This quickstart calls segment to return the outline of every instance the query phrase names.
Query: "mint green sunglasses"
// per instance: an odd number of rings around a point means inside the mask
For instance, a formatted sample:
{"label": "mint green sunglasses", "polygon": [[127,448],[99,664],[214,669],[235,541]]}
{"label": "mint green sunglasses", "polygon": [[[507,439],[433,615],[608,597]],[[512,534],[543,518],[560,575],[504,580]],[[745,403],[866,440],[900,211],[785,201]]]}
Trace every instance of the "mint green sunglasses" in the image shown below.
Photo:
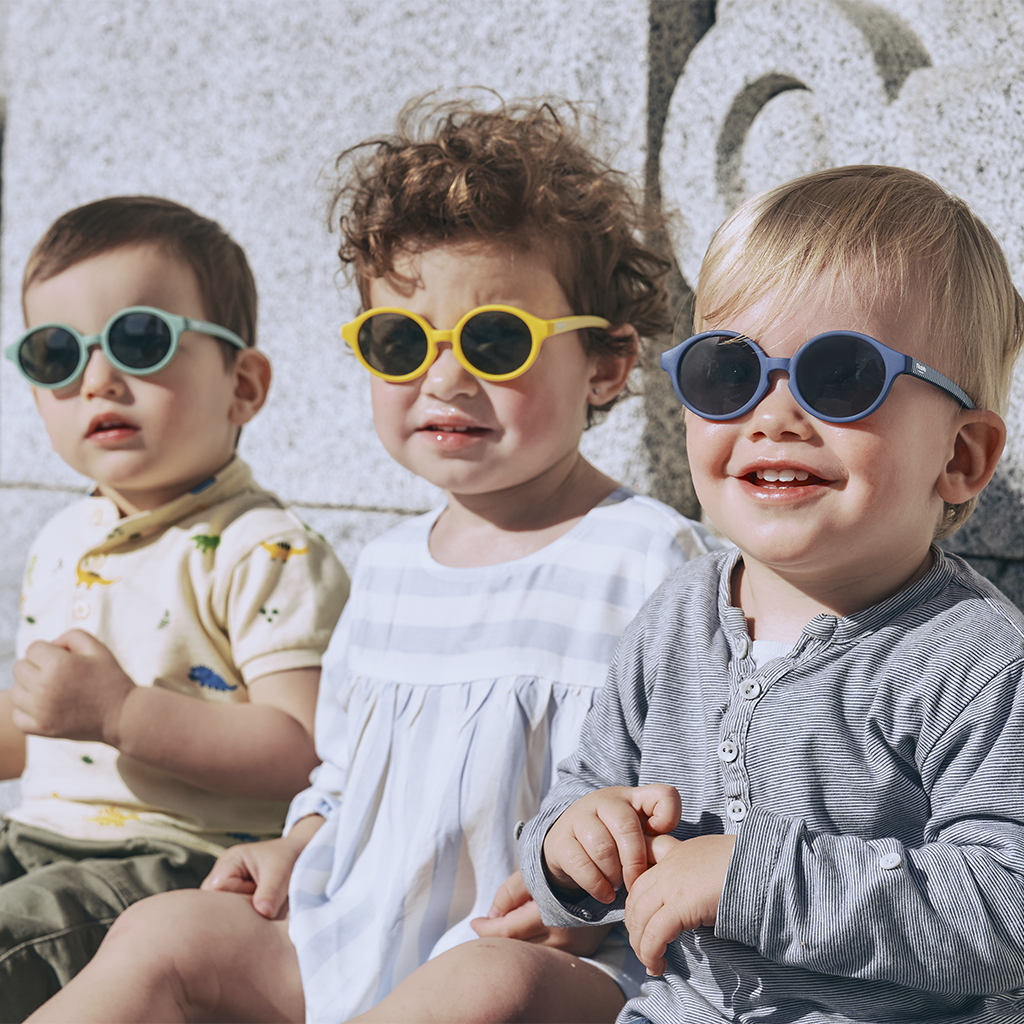
{"label": "mint green sunglasses", "polygon": [[123,373],[139,376],[155,373],[168,364],[177,352],[180,337],[186,330],[202,333],[226,342],[240,349],[248,346],[235,332],[208,322],[173,314],[149,306],[133,306],[116,313],[108,322],[100,334],[84,336],[70,326],[58,323],[43,324],[29,329],[5,350],[6,357],[15,363],[24,377],[36,387],[54,389],[69,385],[84,372],[92,347],[100,346],[109,363]]}

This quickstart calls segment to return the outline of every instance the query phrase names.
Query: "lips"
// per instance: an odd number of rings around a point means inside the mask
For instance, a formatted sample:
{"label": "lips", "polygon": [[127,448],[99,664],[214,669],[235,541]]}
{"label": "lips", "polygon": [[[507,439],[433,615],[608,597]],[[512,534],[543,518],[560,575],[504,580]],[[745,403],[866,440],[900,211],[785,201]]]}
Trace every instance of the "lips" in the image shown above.
{"label": "lips", "polygon": [[87,439],[100,440],[125,437],[138,433],[139,427],[118,414],[114,413],[105,413],[95,417],[90,421],[86,434]]}
{"label": "lips", "polygon": [[465,425],[437,424],[428,424],[421,429],[428,432],[465,434],[482,433],[486,431],[484,427]]}
{"label": "lips", "polygon": [[794,489],[822,485],[830,482],[802,466],[762,466],[751,468],[741,474],[741,478],[757,488],[766,489]]}

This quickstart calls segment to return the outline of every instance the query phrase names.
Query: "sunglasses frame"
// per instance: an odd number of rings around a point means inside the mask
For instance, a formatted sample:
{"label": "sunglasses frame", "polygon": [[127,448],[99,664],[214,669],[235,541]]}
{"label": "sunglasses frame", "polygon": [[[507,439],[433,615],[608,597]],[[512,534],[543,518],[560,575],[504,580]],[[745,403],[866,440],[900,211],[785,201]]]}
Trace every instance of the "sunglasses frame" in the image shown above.
{"label": "sunglasses frame", "polygon": [[[474,308],[465,314],[452,330],[436,330],[424,318],[413,312],[399,307],[373,307],[342,326],[341,333],[359,361],[372,375],[391,383],[403,383],[421,376],[437,357],[439,342],[450,342],[456,359],[465,370],[475,377],[493,382],[501,382],[513,379],[527,372],[539,356],[541,344],[549,337],[591,327],[604,328],[611,326],[610,321],[600,317],[587,315],[562,317],[554,320],[547,320],[532,315],[516,307],[498,304],[490,304]],[[531,351],[525,362],[515,370],[504,374],[492,374],[483,372],[473,366],[464,354],[461,344],[461,332],[470,319],[479,314],[492,311],[511,313],[526,324],[531,334]],[[425,333],[427,345],[425,358],[415,371],[399,375],[387,374],[370,365],[360,349],[358,337],[360,329],[367,320],[378,314],[401,314],[415,322]]]}
{"label": "sunglasses frame", "polygon": [[[50,390],[68,386],[84,372],[92,349],[99,346],[108,362],[120,372],[135,376],[146,376],[157,372],[169,363],[177,352],[181,335],[188,330],[214,337],[241,349],[248,347],[238,335],[226,328],[201,320],[174,314],[150,306],[131,306],[117,312],[110,318],[100,334],[84,335],[68,325],[57,322],[39,324],[25,331],[5,351],[5,356],[15,364],[20,372],[33,386]],[[171,339],[166,355],[157,363],[149,367],[136,368],[123,363],[112,352],[109,341],[109,333],[114,324],[123,317],[135,313],[151,315],[161,320],[170,329]],[[73,373],[60,382],[48,384],[33,379],[23,367],[20,358],[20,348],[36,332],[48,329],[60,329],[72,336],[79,344],[79,361]]]}
{"label": "sunglasses frame", "polygon": [[[944,391],[966,409],[975,409],[974,403],[961,388],[938,371],[916,359],[898,352],[869,336],[855,331],[834,330],[821,333],[803,343],[792,358],[773,358],[768,356],[755,341],[737,332],[725,330],[699,332],[661,355],[661,366],[670,376],[675,392],[684,406],[700,418],[711,421],[726,421],[739,418],[757,406],[770,389],[770,374],[776,370],[788,373],[788,387],[796,402],[814,418],[830,423],[849,423],[865,418],[879,408],[887,397],[896,378],[905,374],[924,381]],[[829,416],[815,410],[798,390],[797,372],[801,358],[815,343],[837,336],[856,338],[870,345],[882,358],[886,373],[885,382],[878,396],[869,407],[855,415],[843,417]],[[734,412],[724,415],[713,415],[699,410],[685,398],[679,380],[679,373],[684,355],[697,343],[711,337],[738,339],[748,346],[757,357],[760,369],[760,379],[752,397]]]}

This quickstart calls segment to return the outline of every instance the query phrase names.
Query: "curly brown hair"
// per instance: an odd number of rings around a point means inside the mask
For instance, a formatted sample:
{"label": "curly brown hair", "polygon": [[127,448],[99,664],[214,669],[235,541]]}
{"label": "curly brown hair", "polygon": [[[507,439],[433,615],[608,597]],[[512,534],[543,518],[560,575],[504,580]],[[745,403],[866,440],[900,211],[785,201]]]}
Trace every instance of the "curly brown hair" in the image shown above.
{"label": "curly brown hair", "polygon": [[[396,252],[464,240],[499,241],[522,249],[549,246],[556,278],[576,314],[602,316],[614,326],[630,323],[642,337],[664,333],[672,328],[664,282],[671,263],[641,242],[641,231],[653,228],[656,215],[636,199],[629,178],[605,164],[583,144],[581,109],[565,101],[522,101],[485,110],[464,99],[440,103],[419,97],[401,109],[393,135],[367,140],[342,152],[334,165],[339,176],[330,199],[328,221],[342,233],[338,253],[343,266],[354,273],[364,308],[369,308],[369,283],[383,277],[400,278],[394,267]],[[588,354],[620,354],[633,349],[633,337],[613,337],[601,329],[581,331]]]}

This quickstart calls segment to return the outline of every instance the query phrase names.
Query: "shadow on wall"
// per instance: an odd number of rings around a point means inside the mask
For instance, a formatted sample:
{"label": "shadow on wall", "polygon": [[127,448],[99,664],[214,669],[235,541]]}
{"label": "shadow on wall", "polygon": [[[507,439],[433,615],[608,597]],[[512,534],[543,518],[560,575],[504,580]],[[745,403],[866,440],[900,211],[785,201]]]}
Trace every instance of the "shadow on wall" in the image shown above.
{"label": "shadow on wall", "polygon": [[1021,509],[1024,504],[1024,474],[1000,468],[982,495],[975,513],[960,531],[941,543],[942,547],[966,558],[977,571],[990,580],[1024,610],[1024,536],[1021,531]]}
{"label": "shadow on wall", "polygon": [[[715,0],[693,0],[684,4],[674,0],[651,0],[649,11],[647,159],[644,184],[647,201],[655,210],[661,206],[660,163],[663,135],[670,103],[678,80],[693,48],[715,23]],[[700,507],[693,490],[685,449],[685,434],[680,406],[666,374],[660,369],[659,360],[662,351],[671,346],[671,338],[656,339],[643,372],[645,427],[643,439],[649,462],[648,492],[692,518],[700,518]],[[673,256],[668,285],[670,302],[678,332],[687,337],[692,321],[692,289],[683,276]],[[647,240],[657,251],[668,253],[673,251],[667,232],[658,231]]]}

